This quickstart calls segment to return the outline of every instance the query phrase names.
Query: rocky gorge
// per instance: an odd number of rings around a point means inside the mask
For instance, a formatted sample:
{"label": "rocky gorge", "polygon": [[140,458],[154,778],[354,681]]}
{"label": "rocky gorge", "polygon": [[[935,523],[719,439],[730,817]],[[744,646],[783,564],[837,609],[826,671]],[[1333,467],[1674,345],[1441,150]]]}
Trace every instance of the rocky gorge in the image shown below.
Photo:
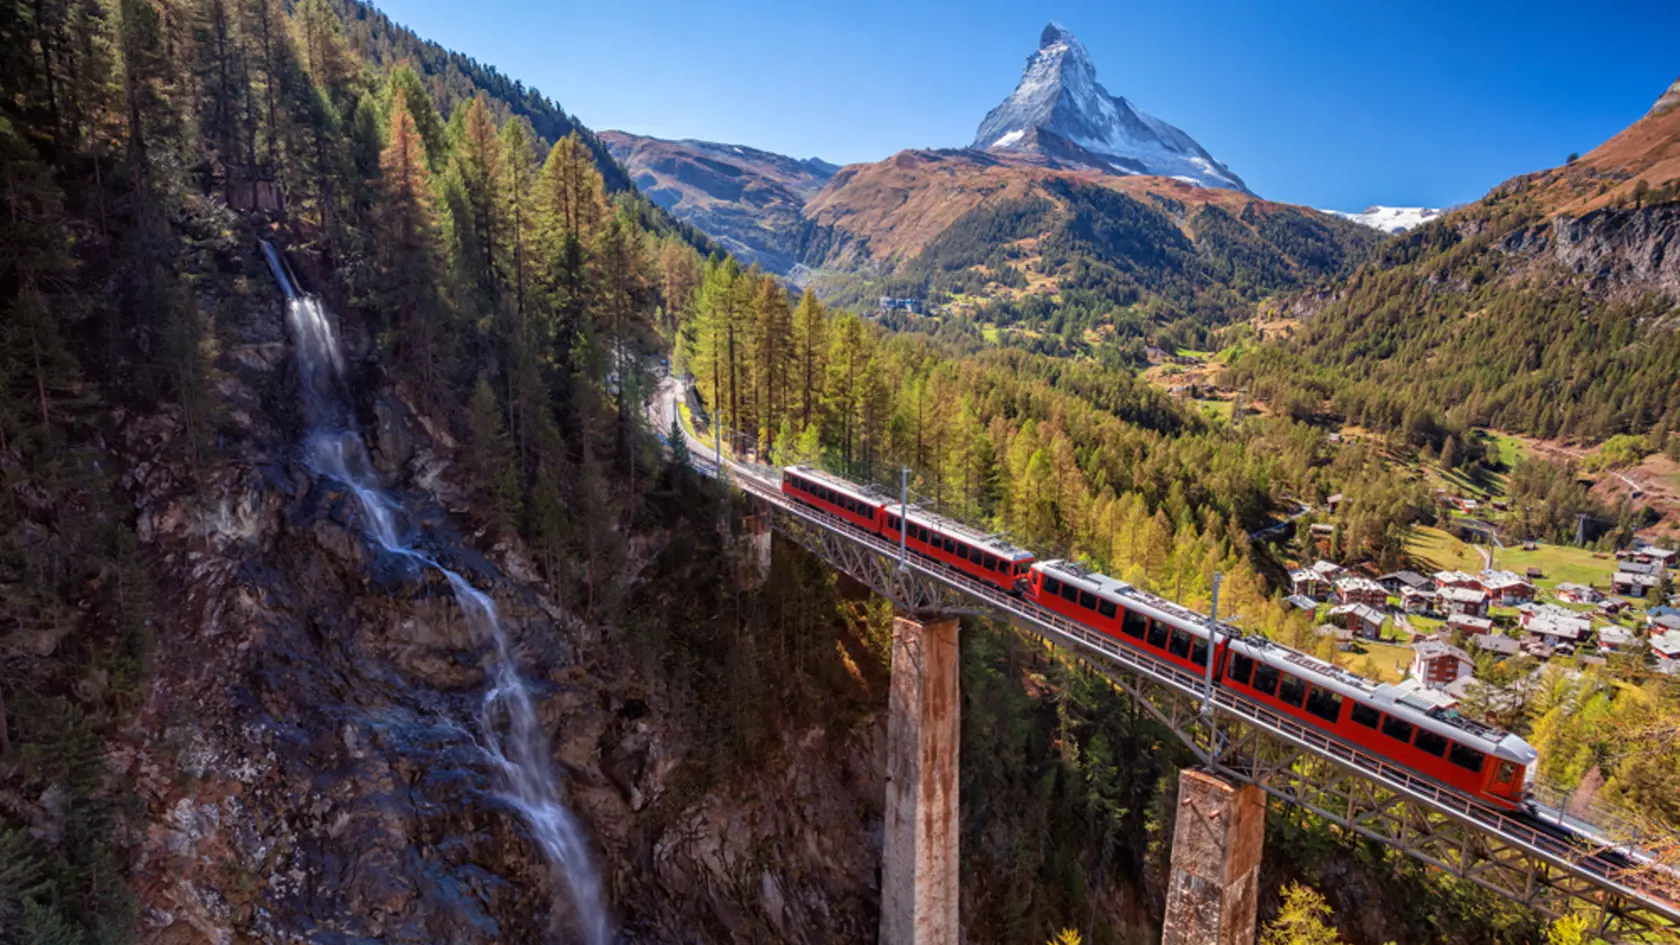
{"label": "rocky gorge", "polygon": [[[352,492],[301,462],[293,354],[276,296],[229,325],[214,387],[228,417],[217,457],[194,468],[181,455],[182,422],[171,414],[121,416],[115,434],[144,552],[157,561],[156,666],[144,706],[106,753],[112,778],[132,784],[145,809],[131,823],[143,937],[158,942],[314,941],[463,942],[569,940],[577,918],[566,889],[503,791],[472,724],[487,684],[484,639],[465,618],[442,575],[387,555],[365,537]],[[455,470],[463,445],[373,362],[368,333],[351,318],[341,322],[347,359],[376,474],[425,526],[425,551],[487,592],[503,615],[574,811],[589,828],[623,940],[854,940],[872,928],[880,795],[873,762],[879,726],[866,722],[845,733],[812,726],[781,731],[776,755],[718,782],[695,784],[692,745],[623,639],[555,602],[520,543],[475,527]],[[634,585],[666,550],[669,535],[640,538],[623,582]]]}

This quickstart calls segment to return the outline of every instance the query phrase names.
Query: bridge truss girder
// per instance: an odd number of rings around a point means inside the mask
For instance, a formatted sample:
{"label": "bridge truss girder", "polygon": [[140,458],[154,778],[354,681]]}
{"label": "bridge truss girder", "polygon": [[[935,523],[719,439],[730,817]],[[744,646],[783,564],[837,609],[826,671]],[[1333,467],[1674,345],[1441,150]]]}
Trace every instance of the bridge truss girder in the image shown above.
{"label": "bridge truss girder", "polygon": [[1546,849],[1503,837],[1472,819],[1477,807],[1407,773],[1366,771],[1324,756],[1331,745],[1315,743],[1297,722],[1294,732],[1246,718],[1227,691],[1215,689],[1216,708],[1210,715],[1202,712],[1202,680],[1174,667],[1141,668],[1149,659],[1073,624],[1055,626],[1016,603],[1007,603],[964,576],[912,558],[903,568],[896,549],[875,536],[769,499],[767,483],[740,483],[784,536],[912,616],[977,615],[1007,620],[1029,633],[1075,650],[1088,665],[1110,677],[1185,744],[1210,769],[1239,783],[1254,783],[1279,803],[1305,808],[1332,824],[1473,883],[1552,918],[1575,913],[1589,916],[1589,931],[1613,945],[1680,945],[1680,889],[1666,888],[1666,895],[1641,897],[1631,888],[1584,865],[1596,851],[1557,842]]}

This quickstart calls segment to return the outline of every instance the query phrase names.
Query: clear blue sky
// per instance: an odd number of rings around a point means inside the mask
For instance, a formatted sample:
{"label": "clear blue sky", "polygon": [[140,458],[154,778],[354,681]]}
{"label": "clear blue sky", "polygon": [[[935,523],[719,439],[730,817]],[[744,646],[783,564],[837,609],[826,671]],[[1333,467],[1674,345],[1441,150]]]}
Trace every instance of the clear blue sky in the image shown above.
{"label": "clear blue sky", "polygon": [[1442,206],[1476,199],[1505,177],[1561,163],[1570,151],[1586,151],[1642,115],[1680,71],[1680,1],[1638,0],[1601,5],[1553,0],[1432,0],[1410,3],[1204,0],[1194,5],[1083,0],[859,0],[822,4],[776,0],[617,0],[606,4],[541,0],[379,0],[384,11],[418,32],[540,89],[592,128],[721,141],[840,163],[878,160],[907,147],[966,146],[985,112],[1012,90],[1045,22],[1057,20],[1084,40],[1109,91],[1184,129],[1265,197],[1327,208],[1360,209],[1370,204]]}

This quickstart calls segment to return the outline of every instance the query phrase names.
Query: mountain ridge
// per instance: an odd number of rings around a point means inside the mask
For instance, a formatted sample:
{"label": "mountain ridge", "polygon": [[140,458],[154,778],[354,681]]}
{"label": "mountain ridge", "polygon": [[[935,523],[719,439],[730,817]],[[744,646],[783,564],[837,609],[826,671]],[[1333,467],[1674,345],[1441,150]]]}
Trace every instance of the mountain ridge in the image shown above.
{"label": "mountain ridge", "polygon": [[1053,21],[1042,31],[1038,48],[1030,55],[1016,90],[982,119],[970,148],[981,150],[1034,152],[1049,159],[1117,174],[1137,174],[1177,178],[1201,185],[1251,192],[1245,183],[1179,127],[1141,111],[1124,97],[1111,95],[1097,80],[1096,67],[1085,45],[1069,30]]}

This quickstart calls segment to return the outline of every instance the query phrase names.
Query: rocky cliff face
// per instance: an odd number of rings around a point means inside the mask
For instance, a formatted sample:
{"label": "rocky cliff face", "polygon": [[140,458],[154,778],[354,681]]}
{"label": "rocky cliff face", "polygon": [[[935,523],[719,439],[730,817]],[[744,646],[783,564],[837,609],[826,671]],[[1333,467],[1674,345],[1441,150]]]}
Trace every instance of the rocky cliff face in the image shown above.
{"label": "rocky cliff face", "polygon": [[[216,384],[230,417],[228,440],[196,469],[180,459],[181,422],[169,415],[119,417],[118,443],[142,541],[166,583],[158,597],[156,671],[144,709],[107,755],[112,774],[134,784],[145,805],[134,873],[145,939],[158,943],[326,941],[491,942],[572,940],[569,898],[495,783],[470,723],[482,696],[483,648],[439,576],[381,558],[362,535],[350,497],[297,462],[293,380],[278,302],[244,316],[226,335]],[[572,808],[590,829],[623,937],[630,941],[858,940],[874,929],[881,789],[873,762],[879,727],[866,722],[847,735],[789,726],[776,755],[719,780],[692,776],[696,753],[661,692],[614,633],[578,619],[551,599],[521,547],[483,531],[455,531],[473,521],[454,471],[460,448],[440,422],[366,360],[367,334],[348,318],[343,331],[374,463],[436,537],[426,550],[491,594],[512,626],[525,677],[534,681]],[[636,542],[632,558],[644,563],[665,552],[663,535]]]}

